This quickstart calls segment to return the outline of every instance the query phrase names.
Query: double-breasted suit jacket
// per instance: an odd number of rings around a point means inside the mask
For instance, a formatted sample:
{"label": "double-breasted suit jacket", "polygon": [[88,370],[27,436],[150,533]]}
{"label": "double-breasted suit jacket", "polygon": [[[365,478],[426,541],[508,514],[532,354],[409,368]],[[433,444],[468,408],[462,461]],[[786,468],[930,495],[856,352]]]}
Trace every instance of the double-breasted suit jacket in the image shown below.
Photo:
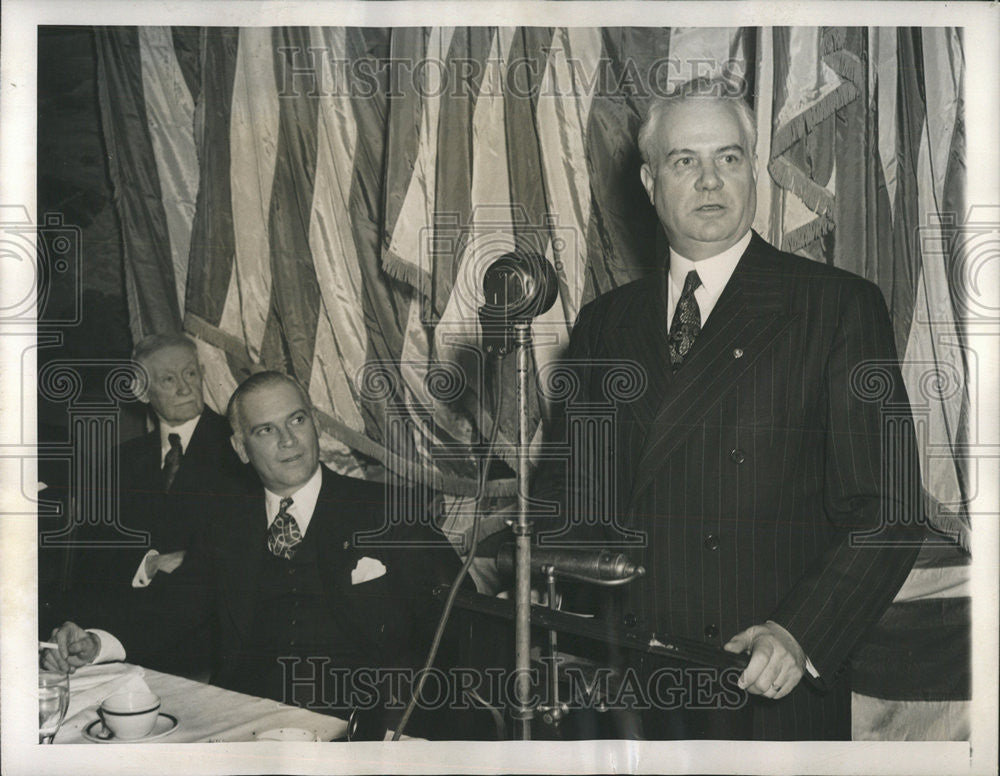
{"label": "double-breasted suit jacket", "polygon": [[[627,359],[644,371],[648,387],[637,399],[619,405],[612,450],[607,450],[606,469],[616,482],[612,516],[623,529],[641,532],[643,545],[628,552],[647,569],[646,576],[622,589],[618,603],[625,626],[698,639],[720,647],[742,629],[771,620],[788,629],[819,672],[821,693],[806,680],[780,702],[752,696],[753,738],[849,738],[849,686],[841,673],[851,650],[888,605],[910,570],[921,535],[919,472],[906,395],[898,365],[888,313],[878,287],[850,273],[776,250],[755,234],[679,370],[672,371],[668,357],[665,270],[599,297],[582,309],[571,337],[568,360],[578,374],[582,401],[602,400],[604,369],[590,362]],[[555,467],[540,471],[538,495],[568,503],[564,475]],[[621,531],[604,529],[607,541],[622,539]]]}

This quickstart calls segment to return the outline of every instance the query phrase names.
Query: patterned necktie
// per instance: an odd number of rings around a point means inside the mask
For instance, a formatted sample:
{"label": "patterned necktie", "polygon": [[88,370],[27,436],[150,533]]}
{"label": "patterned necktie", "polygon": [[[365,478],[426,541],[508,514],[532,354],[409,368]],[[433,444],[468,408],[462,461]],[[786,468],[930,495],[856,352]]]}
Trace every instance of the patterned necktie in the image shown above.
{"label": "patterned necktie", "polygon": [[696,271],[692,270],[687,274],[682,292],[677,304],[669,331],[669,358],[674,369],[678,368],[691,347],[701,328],[701,320],[700,311],[694,295],[697,288],[701,286],[701,281]]}
{"label": "patterned necktie", "polygon": [[279,512],[270,526],[267,538],[267,546],[270,552],[277,556],[288,560],[293,560],[297,547],[301,542],[303,537],[295,518],[287,512],[293,502],[292,498],[286,497],[281,499],[279,506]]}
{"label": "patterned necktie", "polygon": [[178,434],[174,433],[169,433],[168,438],[170,448],[165,457],[163,466],[164,480],[164,486],[165,490],[169,490],[174,480],[180,465],[181,459],[183,452],[180,438]]}

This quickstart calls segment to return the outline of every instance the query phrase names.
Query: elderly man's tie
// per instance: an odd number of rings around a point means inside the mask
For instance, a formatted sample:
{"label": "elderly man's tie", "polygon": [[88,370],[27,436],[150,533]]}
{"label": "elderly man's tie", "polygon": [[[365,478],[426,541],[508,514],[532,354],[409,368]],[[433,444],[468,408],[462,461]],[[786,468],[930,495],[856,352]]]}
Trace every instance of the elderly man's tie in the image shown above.
{"label": "elderly man's tie", "polygon": [[183,452],[180,437],[177,433],[171,433],[167,435],[170,447],[164,459],[163,471],[164,481],[164,489],[169,490],[175,478],[179,468]]}
{"label": "elderly man's tie", "polygon": [[687,274],[682,292],[677,304],[669,331],[669,356],[672,367],[677,369],[692,346],[701,328],[701,320],[700,311],[694,295],[697,288],[701,286],[701,281],[696,271],[692,270]]}
{"label": "elderly man's tie", "polygon": [[295,518],[287,512],[293,502],[293,498],[287,497],[280,500],[279,511],[270,527],[267,539],[267,546],[270,552],[279,557],[290,560],[294,557],[297,547],[301,542],[303,537]]}

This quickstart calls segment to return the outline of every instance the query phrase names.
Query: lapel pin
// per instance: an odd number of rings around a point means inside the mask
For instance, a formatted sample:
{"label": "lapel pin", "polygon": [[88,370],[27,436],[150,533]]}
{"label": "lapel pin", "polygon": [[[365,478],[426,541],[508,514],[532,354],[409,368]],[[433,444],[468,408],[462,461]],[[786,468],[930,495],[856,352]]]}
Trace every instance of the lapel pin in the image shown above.
{"label": "lapel pin", "polygon": [[744,353],[743,349],[739,348],[735,348],[732,353],[734,358],[737,359],[741,358],[744,354]]}
{"label": "lapel pin", "polygon": [[343,544],[343,549],[345,550],[349,549],[350,545],[350,542],[348,541],[344,541]]}

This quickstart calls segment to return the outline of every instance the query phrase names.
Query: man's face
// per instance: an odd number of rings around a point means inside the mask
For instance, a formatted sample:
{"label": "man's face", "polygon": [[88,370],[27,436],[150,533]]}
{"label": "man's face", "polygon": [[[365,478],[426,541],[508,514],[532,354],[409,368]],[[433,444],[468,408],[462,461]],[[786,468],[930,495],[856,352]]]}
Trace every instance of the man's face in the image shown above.
{"label": "man's face", "polygon": [[172,345],[160,349],[145,358],[142,363],[149,375],[149,385],[141,400],[150,404],[156,414],[170,425],[177,425],[200,415],[204,407],[201,369],[195,351],[182,345]]}
{"label": "man's face", "polygon": [[241,433],[232,437],[233,447],[243,462],[252,464],[267,489],[280,496],[289,496],[307,482],[316,471],[319,461],[319,449],[317,432],[312,414],[296,387],[287,383],[277,383],[258,388],[243,397],[240,405]]}
{"label": "man's face", "polygon": [[672,106],[660,119],[657,139],[660,153],[654,166],[647,164],[641,168],[641,179],[668,237],[671,247],[682,255],[695,261],[713,256],[734,245],[749,229],[755,213],[756,197],[753,152],[742,132],[735,108],[727,102],[708,99],[689,99]]}

